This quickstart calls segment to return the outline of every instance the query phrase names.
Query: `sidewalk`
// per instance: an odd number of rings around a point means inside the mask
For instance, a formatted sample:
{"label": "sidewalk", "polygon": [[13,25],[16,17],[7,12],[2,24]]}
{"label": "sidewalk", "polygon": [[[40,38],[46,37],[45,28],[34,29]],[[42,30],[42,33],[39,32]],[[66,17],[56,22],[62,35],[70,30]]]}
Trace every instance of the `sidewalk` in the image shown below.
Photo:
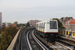
{"label": "sidewalk", "polygon": [[75,41],[75,36],[71,36],[65,35],[58,35],[62,38],[67,39],[73,41]]}

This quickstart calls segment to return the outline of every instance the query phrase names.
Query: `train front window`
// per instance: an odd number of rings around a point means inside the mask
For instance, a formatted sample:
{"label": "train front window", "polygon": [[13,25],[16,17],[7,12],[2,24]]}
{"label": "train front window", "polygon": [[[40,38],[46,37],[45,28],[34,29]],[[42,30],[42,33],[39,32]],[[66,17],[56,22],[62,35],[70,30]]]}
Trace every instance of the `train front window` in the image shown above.
{"label": "train front window", "polygon": [[57,26],[56,21],[50,21],[50,29],[57,29]]}

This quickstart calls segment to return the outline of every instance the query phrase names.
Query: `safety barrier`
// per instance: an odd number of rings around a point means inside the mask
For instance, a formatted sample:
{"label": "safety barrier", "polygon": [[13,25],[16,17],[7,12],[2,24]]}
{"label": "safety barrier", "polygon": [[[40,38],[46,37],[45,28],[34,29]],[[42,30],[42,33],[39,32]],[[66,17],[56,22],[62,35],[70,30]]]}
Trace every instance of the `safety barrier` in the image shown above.
{"label": "safety barrier", "polygon": [[69,30],[60,30],[59,33],[60,35],[64,35],[75,36],[75,31]]}

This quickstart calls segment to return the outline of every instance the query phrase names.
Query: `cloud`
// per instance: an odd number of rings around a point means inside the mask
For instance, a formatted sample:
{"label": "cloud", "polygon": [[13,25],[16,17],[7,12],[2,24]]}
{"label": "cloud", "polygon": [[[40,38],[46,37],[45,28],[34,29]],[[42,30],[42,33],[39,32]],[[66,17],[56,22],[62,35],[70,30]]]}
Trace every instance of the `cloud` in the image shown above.
{"label": "cloud", "polygon": [[0,7],[0,12],[2,12],[2,18],[4,23],[5,21],[8,22],[13,22],[17,20],[17,21],[22,22],[24,22],[22,23],[29,21],[27,20],[37,19],[41,19],[39,20],[54,18],[54,17],[57,18],[55,17],[59,18],[65,16],[63,17],[70,16],[75,17],[75,2],[74,4],[75,0],[67,0],[69,1],[65,0],[1,0]]}
{"label": "cloud", "polygon": [[[22,8],[14,9],[10,9],[3,11],[3,21],[7,21],[8,22],[9,21],[14,22],[16,20],[20,22],[20,21],[23,22],[24,24],[24,20],[26,22],[30,19],[40,19],[38,18],[42,19],[46,19],[47,18],[48,19],[56,17],[59,18],[64,16],[64,17],[68,16],[72,16],[75,17],[75,11],[74,7],[67,7],[69,8],[65,7],[51,7],[44,6],[40,7],[35,7],[27,9],[28,8]],[[27,21],[25,20],[28,19]],[[9,12],[10,12],[10,13],[9,14]],[[4,18],[5,18],[5,19],[4,20]],[[22,20],[23,21],[21,21],[21,20]]]}

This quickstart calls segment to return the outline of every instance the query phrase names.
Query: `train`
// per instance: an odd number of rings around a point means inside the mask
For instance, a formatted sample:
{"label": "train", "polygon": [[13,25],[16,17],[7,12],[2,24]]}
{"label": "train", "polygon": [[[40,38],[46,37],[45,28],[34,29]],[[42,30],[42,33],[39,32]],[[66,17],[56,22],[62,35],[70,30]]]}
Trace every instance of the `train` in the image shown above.
{"label": "train", "polygon": [[58,21],[56,20],[46,20],[44,21],[43,21],[36,23],[36,33],[42,37],[46,40],[48,40],[52,41],[52,42],[57,40],[58,38]]}

